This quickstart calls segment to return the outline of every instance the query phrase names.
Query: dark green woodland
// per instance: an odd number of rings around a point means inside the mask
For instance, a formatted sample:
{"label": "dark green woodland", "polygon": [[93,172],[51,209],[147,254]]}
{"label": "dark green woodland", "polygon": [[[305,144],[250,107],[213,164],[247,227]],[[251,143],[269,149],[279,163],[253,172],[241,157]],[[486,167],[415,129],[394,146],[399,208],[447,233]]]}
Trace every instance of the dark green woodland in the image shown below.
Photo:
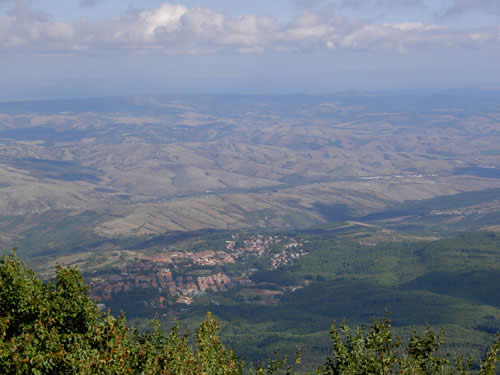
{"label": "dark green woodland", "polygon": [[[99,311],[97,304],[88,296],[88,289],[78,269],[58,267],[56,279],[45,283],[14,254],[3,257],[0,266],[0,370],[2,374],[207,374],[260,374],[301,373],[300,349],[293,360],[277,353],[269,353],[269,360],[260,364],[246,363],[232,350],[224,346],[218,336],[218,323],[210,313],[192,336],[183,334],[177,325],[165,332],[156,321],[149,332],[142,332],[128,325],[124,316],[117,318]],[[388,317],[376,320],[368,327],[351,328],[346,324],[339,325],[334,322],[331,327],[331,353],[315,371],[316,374],[466,374],[495,375],[500,345],[499,335],[483,355],[478,366],[473,366],[475,359],[442,350],[443,332],[437,333],[430,328],[414,333],[406,341],[399,338],[392,328]]]}

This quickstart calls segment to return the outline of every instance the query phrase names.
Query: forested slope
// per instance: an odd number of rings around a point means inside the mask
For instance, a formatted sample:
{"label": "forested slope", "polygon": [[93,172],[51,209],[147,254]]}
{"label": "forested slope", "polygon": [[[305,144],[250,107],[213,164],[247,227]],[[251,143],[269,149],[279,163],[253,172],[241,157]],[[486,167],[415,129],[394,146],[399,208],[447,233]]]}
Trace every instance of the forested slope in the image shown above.
{"label": "forested slope", "polygon": [[[226,349],[217,336],[218,324],[210,313],[192,338],[180,333],[177,326],[165,333],[155,323],[152,332],[142,333],[128,326],[124,316],[116,318],[107,313],[101,313],[88,295],[83,279],[76,269],[58,267],[56,279],[46,283],[41,280],[14,255],[3,257],[0,266],[0,367],[3,374],[241,374],[248,372],[263,374],[293,373],[300,370],[300,353],[291,366],[287,366],[286,359],[277,354],[265,364],[258,366],[247,365],[231,350]],[[316,374],[457,374],[467,374],[472,363],[469,359],[440,351],[443,338],[428,328],[422,333],[415,332],[405,345],[393,333],[389,319],[376,320],[369,328],[350,329],[347,325],[332,324],[331,334],[333,354],[316,370]],[[481,375],[494,375],[500,347],[500,337],[496,341],[485,355],[478,370]]]}

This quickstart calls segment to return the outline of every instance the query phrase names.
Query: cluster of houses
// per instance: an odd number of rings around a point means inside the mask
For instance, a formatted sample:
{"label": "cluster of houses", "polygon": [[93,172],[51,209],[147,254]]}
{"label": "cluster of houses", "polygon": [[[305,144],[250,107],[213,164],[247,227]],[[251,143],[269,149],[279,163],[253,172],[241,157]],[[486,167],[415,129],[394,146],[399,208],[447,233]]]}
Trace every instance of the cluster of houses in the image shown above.
{"label": "cluster of houses", "polygon": [[303,250],[303,241],[297,241],[293,238],[290,238],[287,244],[284,245],[283,250],[279,253],[273,255],[271,259],[270,270],[276,270],[282,267],[287,266],[292,264],[299,258],[310,253]]}
{"label": "cluster of houses", "polygon": [[172,297],[177,298],[179,303],[185,303],[186,300],[180,297],[195,297],[203,294],[209,291],[216,292],[227,290],[231,285],[231,279],[224,273],[220,272],[201,276],[183,275],[178,272],[174,275],[171,269],[166,267],[163,263],[156,262],[146,259],[139,259],[134,262],[113,268],[110,272],[103,275],[91,277],[90,284],[91,294],[94,299],[98,301],[109,301],[114,296],[122,292],[128,292],[134,289],[146,289],[150,288],[157,289],[160,294],[165,294]]}
{"label": "cluster of houses", "polygon": [[207,250],[199,252],[179,252],[181,251],[166,252],[159,255],[149,257],[147,256],[142,257],[142,259],[151,261],[153,263],[169,265],[187,264],[193,264],[201,266],[207,266],[207,267],[232,263],[235,263],[235,257],[227,252],[221,250],[217,251],[211,250]]}
{"label": "cluster of houses", "polygon": [[[299,257],[306,254],[302,248],[302,242],[285,236],[271,235],[255,235],[248,239],[238,242],[234,236],[232,240],[226,241],[223,250],[208,250],[197,252],[167,251],[154,256],[143,256],[138,258],[133,262],[122,264],[113,268],[108,272],[99,275],[94,273],[90,281],[91,294],[96,301],[103,302],[108,301],[121,292],[128,292],[134,289],[146,289],[150,288],[158,290],[160,297],[160,305],[167,303],[174,303],[191,304],[194,298],[209,292],[216,292],[225,291],[235,285],[247,285],[251,284],[248,271],[241,275],[234,275],[233,280],[225,273],[210,269],[218,266],[234,263],[239,259],[249,256],[265,256],[276,250],[276,245],[287,242],[281,247],[282,251],[271,256],[269,269],[275,269],[289,264]],[[189,272],[195,268],[203,272]]]}

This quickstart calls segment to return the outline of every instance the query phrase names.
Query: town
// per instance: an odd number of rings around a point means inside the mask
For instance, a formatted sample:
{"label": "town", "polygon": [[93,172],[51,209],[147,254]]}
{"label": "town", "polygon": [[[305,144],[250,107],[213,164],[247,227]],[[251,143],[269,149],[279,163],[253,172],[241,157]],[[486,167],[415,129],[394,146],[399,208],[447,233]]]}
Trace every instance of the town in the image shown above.
{"label": "town", "polygon": [[259,234],[243,240],[238,240],[234,234],[230,240],[225,241],[224,249],[198,251],[169,251],[165,249],[159,254],[152,256],[139,256],[134,261],[115,266],[105,273],[93,274],[90,279],[91,297],[100,302],[110,301],[115,295],[124,292],[129,292],[135,289],[156,289],[159,296],[157,306],[161,308],[173,304],[191,304],[195,298],[210,292],[222,292],[239,285],[248,286],[254,284],[250,277],[257,269],[252,268],[246,269],[238,274],[229,274],[220,270],[222,266],[238,262],[244,264],[251,258],[260,257],[266,259],[266,270],[275,270],[292,264],[299,258],[309,253],[303,249],[304,241],[285,236],[275,235],[263,235]]}

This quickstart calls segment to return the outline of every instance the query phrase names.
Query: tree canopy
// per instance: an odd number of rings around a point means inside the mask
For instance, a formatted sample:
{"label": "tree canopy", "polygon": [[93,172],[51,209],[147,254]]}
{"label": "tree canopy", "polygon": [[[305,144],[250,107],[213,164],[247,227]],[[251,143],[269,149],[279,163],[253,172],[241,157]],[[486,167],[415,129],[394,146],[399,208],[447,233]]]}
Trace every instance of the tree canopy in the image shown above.
{"label": "tree canopy", "polygon": [[[83,278],[76,268],[58,266],[55,279],[45,283],[14,254],[3,257],[0,263],[0,374],[114,374],[217,375],[253,373],[262,374],[294,373],[300,358],[290,367],[285,357],[278,356],[259,366],[248,366],[231,350],[225,348],[217,334],[219,325],[210,313],[197,330],[193,340],[181,333],[177,325],[167,332],[161,330],[158,322],[154,321],[150,332],[141,332],[128,325],[124,315],[117,318],[108,313],[100,312],[95,302],[90,298]],[[332,354],[315,372],[320,375],[335,374],[361,375],[366,374],[469,374],[471,361],[461,356],[452,355],[441,352],[442,336],[427,328],[422,334],[414,332],[406,346],[394,334],[389,320],[385,318],[373,322],[372,326],[352,329],[345,323],[339,327],[334,323],[331,330]],[[477,372],[483,375],[495,375],[500,347],[500,339],[498,335],[496,340],[485,355]]]}

